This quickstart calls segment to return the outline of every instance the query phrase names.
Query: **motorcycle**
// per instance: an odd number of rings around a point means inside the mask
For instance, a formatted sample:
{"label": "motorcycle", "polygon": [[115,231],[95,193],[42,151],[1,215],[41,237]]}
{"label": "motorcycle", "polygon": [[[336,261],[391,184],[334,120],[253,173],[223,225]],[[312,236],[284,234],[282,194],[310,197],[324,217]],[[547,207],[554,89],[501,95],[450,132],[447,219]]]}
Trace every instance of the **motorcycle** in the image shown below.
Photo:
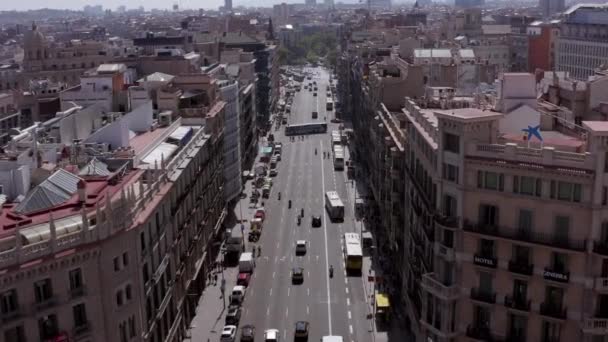
{"label": "motorcycle", "polygon": [[292,205],[292,203],[290,199],[288,202],[288,208],[290,209]]}
{"label": "motorcycle", "polygon": [[329,270],[329,274],[330,278],[333,278],[333,266],[334,265],[330,266]]}
{"label": "motorcycle", "polygon": [[297,219],[297,225],[299,226],[301,223],[301,216],[298,216]]}
{"label": "motorcycle", "polygon": [[278,196],[278,200],[281,200],[281,194],[279,191]]}
{"label": "motorcycle", "polygon": [[317,149],[315,149],[315,155],[317,155]]}
{"label": "motorcycle", "polygon": [[302,208],[301,211],[301,215],[299,216],[303,217],[304,215],[304,208]]}

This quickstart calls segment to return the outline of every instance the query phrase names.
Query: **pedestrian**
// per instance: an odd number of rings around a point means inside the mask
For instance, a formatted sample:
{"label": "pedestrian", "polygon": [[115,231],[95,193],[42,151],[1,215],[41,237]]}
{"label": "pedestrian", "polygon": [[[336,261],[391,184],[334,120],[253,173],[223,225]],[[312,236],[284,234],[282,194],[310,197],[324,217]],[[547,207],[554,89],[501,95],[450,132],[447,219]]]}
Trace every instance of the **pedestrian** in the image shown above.
{"label": "pedestrian", "polygon": [[214,285],[217,285],[217,274],[214,274]]}

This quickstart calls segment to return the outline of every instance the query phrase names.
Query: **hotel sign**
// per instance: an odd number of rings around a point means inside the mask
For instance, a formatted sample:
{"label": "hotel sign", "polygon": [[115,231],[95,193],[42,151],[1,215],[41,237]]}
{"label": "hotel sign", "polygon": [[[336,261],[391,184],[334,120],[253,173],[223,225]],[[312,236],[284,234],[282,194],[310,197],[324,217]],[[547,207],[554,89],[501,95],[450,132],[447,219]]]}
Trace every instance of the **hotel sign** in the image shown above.
{"label": "hotel sign", "polygon": [[569,273],[563,273],[545,269],[543,273],[544,279],[548,280],[567,283],[568,281],[569,283]]}
{"label": "hotel sign", "polygon": [[493,268],[496,268],[496,259],[494,258],[485,257],[476,255],[474,255],[474,262],[476,265]]}

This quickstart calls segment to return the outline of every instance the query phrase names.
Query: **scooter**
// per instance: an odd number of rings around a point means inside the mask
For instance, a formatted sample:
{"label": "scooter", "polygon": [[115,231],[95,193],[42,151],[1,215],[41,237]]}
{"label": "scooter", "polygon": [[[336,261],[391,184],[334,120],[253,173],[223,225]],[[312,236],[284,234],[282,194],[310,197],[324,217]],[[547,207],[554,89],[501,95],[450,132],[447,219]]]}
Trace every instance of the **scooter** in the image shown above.
{"label": "scooter", "polygon": [[297,219],[297,225],[299,226],[301,223],[301,216],[298,216]]}
{"label": "scooter", "polygon": [[301,215],[299,216],[303,217],[304,215],[304,208],[302,208],[301,211]]}
{"label": "scooter", "polygon": [[290,199],[288,202],[288,208],[291,209],[292,203]]}
{"label": "scooter", "polygon": [[279,191],[278,196],[278,200],[281,200],[281,194]]}
{"label": "scooter", "polygon": [[329,270],[329,274],[330,278],[333,278],[333,266],[334,265],[330,266]]}

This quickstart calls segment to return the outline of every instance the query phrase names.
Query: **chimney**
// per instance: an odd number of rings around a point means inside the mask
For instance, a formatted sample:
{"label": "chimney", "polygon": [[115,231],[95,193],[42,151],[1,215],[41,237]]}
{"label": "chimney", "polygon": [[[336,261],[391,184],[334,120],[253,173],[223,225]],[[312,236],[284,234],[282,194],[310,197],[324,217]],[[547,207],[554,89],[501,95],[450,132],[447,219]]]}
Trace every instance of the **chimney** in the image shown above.
{"label": "chimney", "polygon": [[84,203],[86,200],[86,182],[82,179],[78,181],[77,186],[77,190],[79,203]]}

